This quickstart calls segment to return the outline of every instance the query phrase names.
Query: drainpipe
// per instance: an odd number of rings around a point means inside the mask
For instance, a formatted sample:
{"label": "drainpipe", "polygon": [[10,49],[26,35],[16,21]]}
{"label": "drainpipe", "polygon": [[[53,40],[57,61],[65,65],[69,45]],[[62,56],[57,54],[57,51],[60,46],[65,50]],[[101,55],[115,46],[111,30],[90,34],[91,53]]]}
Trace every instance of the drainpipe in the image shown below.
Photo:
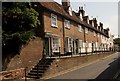
{"label": "drainpipe", "polygon": [[64,53],[65,55],[65,33],[64,22],[64,18],[62,16],[62,23],[63,35],[63,43]]}

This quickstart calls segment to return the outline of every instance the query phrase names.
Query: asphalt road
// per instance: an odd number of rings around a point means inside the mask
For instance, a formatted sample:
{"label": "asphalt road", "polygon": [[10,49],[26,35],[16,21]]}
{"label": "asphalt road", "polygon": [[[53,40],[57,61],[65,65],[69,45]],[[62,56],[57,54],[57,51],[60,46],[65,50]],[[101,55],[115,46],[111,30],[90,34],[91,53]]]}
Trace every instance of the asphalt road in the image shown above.
{"label": "asphalt road", "polygon": [[116,53],[106,58],[100,60],[94,63],[89,65],[82,68],[80,68],[76,70],[66,73],[62,75],[51,78],[52,79],[112,79],[115,74],[118,70],[119,66],[118,68],[118,53]]}

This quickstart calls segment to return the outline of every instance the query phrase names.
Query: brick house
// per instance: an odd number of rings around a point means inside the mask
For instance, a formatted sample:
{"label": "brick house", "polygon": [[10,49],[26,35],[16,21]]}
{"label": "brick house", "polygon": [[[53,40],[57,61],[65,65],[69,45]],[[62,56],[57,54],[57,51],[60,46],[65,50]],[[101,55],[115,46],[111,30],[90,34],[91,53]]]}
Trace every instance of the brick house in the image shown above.
{"label": "brick house", "polygon": [[[40,16],[39,17],[41,24],[38,28],[37,33],[40,37],[44,38],[44,42],[43,46],[44,50],[44,54],[48,56],[50,55],[67,54],[74,54],[89,53],[97,51],[107,51],[109,47],[108,46],[107,40],[109,39],[109,30],[107,29],[103,29],[103,24],[100,22],[98,26],[96,18],[89,20],[89,16],[86,16],[83,7],[79,7],[79,8],[78,12],[76,12],[72,11],[72,9],[70,5],[70,1],[68,0],[65,1],[67,2],[62,2],[62,5],[61,5],[56,2],[37,2],[32,4],[35,4],[34,8],[38,11]],[[104,37],[104,41],[103,39]]]}

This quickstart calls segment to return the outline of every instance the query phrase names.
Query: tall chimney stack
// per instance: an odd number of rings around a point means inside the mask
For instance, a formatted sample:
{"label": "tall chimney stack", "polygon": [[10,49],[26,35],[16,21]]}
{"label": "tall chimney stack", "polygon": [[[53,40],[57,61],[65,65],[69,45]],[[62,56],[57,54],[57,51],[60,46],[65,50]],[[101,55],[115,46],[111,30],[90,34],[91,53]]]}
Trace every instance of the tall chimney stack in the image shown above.
{"label": "tall chimney stack", "polygon": [[70,7],[70,0],[62,0],[62,5],[64,8],[69,7]]}

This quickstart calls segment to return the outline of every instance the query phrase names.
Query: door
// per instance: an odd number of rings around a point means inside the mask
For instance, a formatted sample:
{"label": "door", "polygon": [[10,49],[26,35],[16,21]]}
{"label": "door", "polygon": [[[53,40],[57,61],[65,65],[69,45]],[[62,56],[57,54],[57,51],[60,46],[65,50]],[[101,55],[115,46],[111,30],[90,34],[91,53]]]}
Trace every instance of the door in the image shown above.
{"label": "door", "polygon": [[78,54],[78,40],[76,40],[75,43],[76,48],[76,52],[74,53]]}
{"label": "door", "polygon": [[49,38],[45,38],[45,52],[46,56],[51,55],[49,54],[50,52],[50,47]]}

